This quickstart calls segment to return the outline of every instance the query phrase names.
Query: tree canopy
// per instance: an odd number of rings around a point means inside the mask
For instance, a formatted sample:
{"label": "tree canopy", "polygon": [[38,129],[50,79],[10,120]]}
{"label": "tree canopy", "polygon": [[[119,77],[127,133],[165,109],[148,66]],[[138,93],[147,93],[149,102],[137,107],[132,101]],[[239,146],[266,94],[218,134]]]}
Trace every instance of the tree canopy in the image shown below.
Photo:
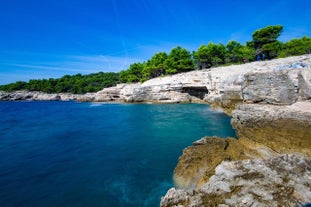
{"label": "tree canopy", "polygon": [[118,73],[114,73],[110,72],[106,73],[100,72],[95,74],[83,75],[79,74],[71,76],[70,75],[66,75],[61,78],[57,79],[50,78],[50,79],[35,80],[31,80],[28,82],[18,82],[0,86],[0,90],[11,92],[12,91],[23,90],[36,91],[40,91],[48,93],[70,93],[81,94],[89,92],[95,92],[107,87],[115,86],[118,81]]}
{"label": "tree canopy", "polygon": [[207,45],[201,45],[198,50],[198,51],[193,54],[195,62],[197,63],[199,69],[206,68],[208,68],[215,65],[222,64],[225,62],[226,49],[224,45],[220,44],[216,44],[212,42],[211,42]]}
{"label": "tree canopy", "polygon": [[282,49],[280,53],[280,57],[284,57],[296,55],[302,55],[307,53],[311,53],[311,38],[305,36],[301,38],[295,38],[284,44],[283,43]]}
{"label": "tree canopy", "polygon": [[160,76],[165,74],[166,72],[167,67],[165,63],[168,57],[168,55],[164,52],[159,52],[152,56],[153,57],[149,60],[147,62],[142,72],[143,74],[143,80],[146,80]]}
{"label": "tree canopy", "polygon": [[166,74],[174,74],[182,72],[186,72],[194,69],[193,61],[192,60],[191,53],[184,48],[183,48],[179,46],[172,49],[164,63],[166,67]]}
{"label": "tree canopy", "polygon": [[19,90],[40,91],[50,93],[78,93],[95,92],[101,90],[102,88],[114,86],[119,83],[128,83],[143,82],[152,78],[189,71],[197,69],[201,69],[213,67],[220,65],[241,63],[247,61],[254,61],[257,57],[270,59],[274,58],[311,53],[311,38],[305,37],[294,39],[284,43],[277,40],[283,30],[283,25],[277,25],[275,26],[269,26],[256,30],[252,35],[252,40],[248,42],[244,45],[234,40],[229,41],[226,45],[210,42],[206,45],[201,45],[197,50],[191,53],[186,49],[179,46],[172,49],[168,54],[164,52],[159,52],[155,54],[148,60],[141,63],[139,62],[131,64],[128,69],[115,73],[109,72],[105,73],[101,72],[87,75],[75,74],[77,75],[66,75],[57,79],[53,79],[31,80],[27,82],[18,81],[18,82],[0,86],[0,91],[14,91]]}
{"label": "tree canopy", "polygon": [[269,26],[257,30],[252,34],[253,40],[252,39],[252,44],[256,50],[256,55],[265,56],[269,59],[276,57],[281,48],[281,43],[277,41],[277,39],[281,34],[283,31],[283,26],[281,25],[278,25],[274,26]]}

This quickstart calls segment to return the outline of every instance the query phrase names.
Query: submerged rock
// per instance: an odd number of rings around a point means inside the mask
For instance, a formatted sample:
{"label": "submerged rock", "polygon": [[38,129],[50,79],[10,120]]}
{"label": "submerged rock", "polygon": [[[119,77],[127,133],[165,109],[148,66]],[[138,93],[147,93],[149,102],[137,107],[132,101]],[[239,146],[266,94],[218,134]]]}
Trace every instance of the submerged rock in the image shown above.
{"label": "submerged rock", "polygon": [[267,159],[258,159],[238,161],[224,161],[215,168],[215,173],[206,184],[194,190],[189,191],[173,188],[169,190],[165,196],[161,198],[161,207],[174,206],[247,206],[276,206],[299,206],[311,201],[311,159],[298,155],[292,154],[290,155],[284,155]]}

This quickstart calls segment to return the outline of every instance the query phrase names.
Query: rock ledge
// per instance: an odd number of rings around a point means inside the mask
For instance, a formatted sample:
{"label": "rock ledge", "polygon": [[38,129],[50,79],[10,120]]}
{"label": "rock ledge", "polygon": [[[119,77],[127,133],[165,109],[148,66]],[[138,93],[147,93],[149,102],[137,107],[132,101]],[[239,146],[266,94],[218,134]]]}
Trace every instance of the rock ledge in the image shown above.
{"label": "rock ledge", "polygon": [[311,159],[302,156],[293,154],[287,155],[288,154],[268,159],[257,159],[238,161],[224,161],[216,167],[215,174],[210,178],[208,182],[201,187],[197,189],[190,191],[172,188],[167,193],[161,200],[161,207],[176,206],[182,207],[183,206],[203,206],[231,206],[265,206],[269,207],[286,206],[299,206],[311,201]]}

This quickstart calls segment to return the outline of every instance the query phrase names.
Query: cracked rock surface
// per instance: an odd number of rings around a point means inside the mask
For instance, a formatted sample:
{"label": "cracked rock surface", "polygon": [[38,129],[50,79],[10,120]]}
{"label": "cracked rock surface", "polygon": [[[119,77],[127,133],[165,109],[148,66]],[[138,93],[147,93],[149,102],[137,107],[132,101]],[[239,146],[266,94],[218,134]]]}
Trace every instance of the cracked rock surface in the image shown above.
{"label": "cracked rock surface", "polygon": [[[299,155],[292,154],[288,155],[283,155],[267,159],[256,159],[237,161],[224,161],[215,168],[215,173],[206,184],[199,188],[190,191],[172,188],[167,193],[161,200],[161,207],[176,206],[231,206],[280,206],[300,206],[311,201],[311,159]],[[172,199],[172,194],[174,198],[182,197],[181,201],[177,199]]]}

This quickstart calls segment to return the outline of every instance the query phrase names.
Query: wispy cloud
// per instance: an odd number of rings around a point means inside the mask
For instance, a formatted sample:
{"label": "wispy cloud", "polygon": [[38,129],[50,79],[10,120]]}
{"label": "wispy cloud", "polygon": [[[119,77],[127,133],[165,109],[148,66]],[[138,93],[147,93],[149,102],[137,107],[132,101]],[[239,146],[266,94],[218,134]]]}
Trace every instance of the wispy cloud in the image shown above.
{"label": "wispy cloud", "polygon": [[24,58],[23,60],[16,58],[8,58],[0,61],[0,84],[3,84],[20,80],[26,81],[30,79],[55,78],[60,77],[67,74],[72,74],[83,73],[81,74],[95,73],[100,71],[107,72],[118,72],[121,70],[127,69],[129,65],[135,62],[139,62],[144,60],[135,58],[125,57],[121,57],[98,55],[67,55],[63,56],[51,55],[46,54],[46,55],[41,54],[39,58],[31,57],[33,58]]}
{"label": "wispy cloud", "polygon": [[115,72],[128,68],[131,63],[143,61],[143,59],[124,57],[119,57],[100,55],[96,55],[98,56],[68,56],[69,61],[63,63],[64,68],[65,67],[73,67],[78,69],[82,69],[86,72],[94,71]]}
{"label": "wispy cloud", "polygon": [[71,75],[79,73],[86,74],[100,72],[98,71],[107,72],[118,72],[129,68],[130,64],[137,62],[143,62],[149,60],[155,53],[162,52],[170,53],[171,49],[179,45],[191,51],[197,49],[200,45],[181,45],[177,43],[167,42],[155,42],[154,44],[146,45],[138,45],[126,50],[131,52],[131,58],[123,51],[117,51],[110,54],[98,55],[69,55],[36,53],[19,51],[17,52],[0,52],[0,84],[4,84],[17,81],[27,81],[31,79],[56,78],[61,77],[68,74]]}

